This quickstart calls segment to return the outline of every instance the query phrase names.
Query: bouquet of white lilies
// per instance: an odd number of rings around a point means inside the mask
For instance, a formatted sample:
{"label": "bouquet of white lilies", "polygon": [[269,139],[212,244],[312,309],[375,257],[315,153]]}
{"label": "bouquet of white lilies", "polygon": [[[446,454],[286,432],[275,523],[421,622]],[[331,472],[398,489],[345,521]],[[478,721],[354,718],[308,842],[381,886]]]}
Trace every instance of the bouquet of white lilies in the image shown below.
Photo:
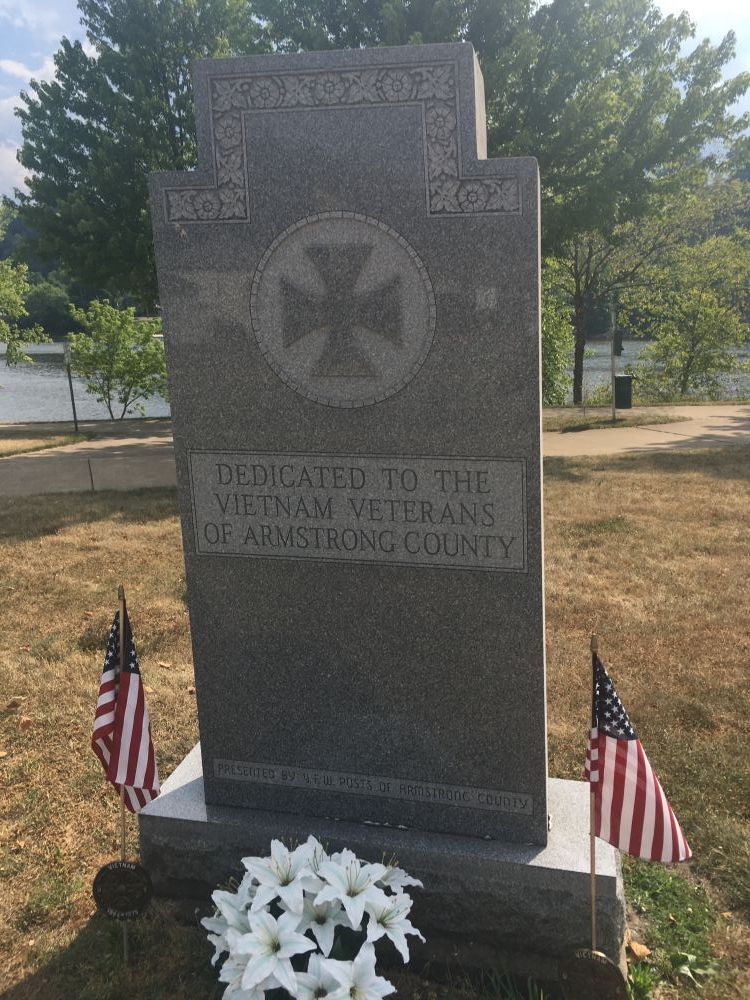
{"label": "bouquet of white lilies", "polygon": [[391,940],[406,963],[409,959],[407,934],[424,939],[407,918],[413,902],[403,888],[423,884],[395,865],[363,863],[348,849],[329,855],[313,836],[291,852],[278,840],[271,842],[271,856],[242,858],[246,873],[235,891],[216,890],[211,897],[217,909],[214,915],[201,920],[215,949],[213,964],[226,954],[218,979],[228,984],[223,995],[226,1000],[261,1000],[268,996],[289,996],[303,1000],[378,1000],[396,991],[390,982],[376,974],[374,942],[385,936]]}

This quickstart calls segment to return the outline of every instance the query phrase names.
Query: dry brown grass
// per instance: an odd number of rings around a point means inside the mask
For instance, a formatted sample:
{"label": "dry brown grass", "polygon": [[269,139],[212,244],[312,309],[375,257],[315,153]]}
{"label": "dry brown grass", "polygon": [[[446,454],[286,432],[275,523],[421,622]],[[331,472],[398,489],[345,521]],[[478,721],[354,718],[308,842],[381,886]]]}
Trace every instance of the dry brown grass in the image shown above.
{"label": "dry brown grass", "polygon": [[[0,874],[6,882],[0,905],[6,952],[1,963],[0,989],[28,976],[87,926],[94,909],[90,894],[91,879],[100,865],[117,854],[116,829],[117,801],[105,785],[89,746],[91,721],[101,665],[102,645],[116,607],[117,582],[126,581],[133,626],[142,660],[162,773],[167,775],[195,741],[197,731],[186,611],[183,601],[181,544],[172,491],[151,491],[147,494],[66,495],[0,502],[0,606],[4,623],[0,635],[0,758],[3,818],[0,822]],[[135,823],[130,823],[131,845],[135,850]]]}
{"label": "dry brown grass", "polygon": [[0,434],[0,458],[8,457],[14,455],[44,450],[77,443],[86,440],[86,436],[81,434],[48,434],[44,435],[14,434],[4,430]]}
{"label": "dry brown grass", "polygon": [[[143,668],[162,776],[169,774],[197,736],[180,538],[172,491],[62,496],[0,501],[0,854],[2,950],[0,992],[14,1000],[210,997],[212,976],[201,934],[173,920],[172,911],[161,904],[134,931],[139,962],[126,974],[118,966],[118,931],[95,915],[89,887],[97,867],[116,854],[117,800],[105,786],[88,741],[103,648],[114,610],[117,582],[124,579]],[[727,912],[715,936],[716,951],[735,969],[733,986],[725,978],[703,990],[706,997],[740,997],[749,944],[750,797],[746,756],[748,724],[747,666],[750,650],[749,528],[750,449],[739,447],[718,452],[547,462],[545,479],[550,749],[550,770],[558,776],[579,777],[588,708],[587,650],[591,631],[599,634],[601,652],[693,846],[695,875],[704,879],[720,910]]]}
{"label": "dry brown grass", "polygon": [[656,425],[688,421],[689,417],[645,410],[638,410],[628,413],[618,412],[615,423],[613,423],[610,412],[590,410],[586,412],[571,409],[568,413],[556,411],[543,413],[543,431],[548,432],[572,432],[593,429],[601,429]]}

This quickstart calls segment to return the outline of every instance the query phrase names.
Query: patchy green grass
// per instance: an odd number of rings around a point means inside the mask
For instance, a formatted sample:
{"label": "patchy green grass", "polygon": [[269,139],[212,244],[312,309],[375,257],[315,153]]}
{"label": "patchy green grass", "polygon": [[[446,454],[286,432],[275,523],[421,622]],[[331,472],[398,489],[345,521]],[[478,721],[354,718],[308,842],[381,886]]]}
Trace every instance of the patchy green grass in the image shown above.
{"label": "patchy green grass", "polygon": [[14,920],[15,927],[23,932],[44,921],[57,920],[64,920],[71,912],[75,895],[83,889],[83,881],[79,878],[71,878],[64,874],[53,871],[44,874],[37,882],[25,903],[21,906]]}
{"label": "patchy green grass", "polygon": [[657,978],[685,986],[704,984],[707,978],[717,976],[723,978],[724,967],[715,955],[712,938],[720,919],[719,913],[702,885],[685,877],[681,872],[668,867],[627,858],[624,867],[628,903],[646,926],[645,942],[652,952],[648,962]]}

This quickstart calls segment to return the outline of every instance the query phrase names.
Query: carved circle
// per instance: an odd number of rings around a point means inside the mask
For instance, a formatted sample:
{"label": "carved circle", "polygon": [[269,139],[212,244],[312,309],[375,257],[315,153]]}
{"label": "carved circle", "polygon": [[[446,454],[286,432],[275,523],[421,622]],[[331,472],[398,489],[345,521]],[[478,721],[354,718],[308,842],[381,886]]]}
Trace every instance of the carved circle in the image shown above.
{"label": "carved circle", "polygon": [[418,373],[430,350],[435,330],[435,299],[429,276],[418,254],[400,234],[383,223],[360,213],[342,212],[323,213],[303,218],[280,234],[264,252],[253,279],[250,302],[252,326],[260,348],[270,367],[289,388],[318,403],[336,407],[357,407],[375,404],[397,393]]}

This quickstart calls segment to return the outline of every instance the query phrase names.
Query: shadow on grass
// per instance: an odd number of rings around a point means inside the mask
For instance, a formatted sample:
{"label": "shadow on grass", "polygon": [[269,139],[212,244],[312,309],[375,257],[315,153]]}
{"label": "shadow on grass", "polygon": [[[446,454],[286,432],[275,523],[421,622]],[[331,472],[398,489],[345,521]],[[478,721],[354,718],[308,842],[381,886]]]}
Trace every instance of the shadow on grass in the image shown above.
{"label": "shadow on grass", "polygon": [[[124,437],[136,439],[160,437],[167,441],[171,439],[172,430],[169,418],[127,418],[123,420],[79,420],[79,431],[91,438],[111,438]],[[30,437],[50,434],[54,435],[74,433],[75,429],[73,421],[51,421],[49,422],[21,422],[9,424],[0,424],[0,439],[11,439],[15,437]]]}
{"label": "shadow on grass", "polygon": [[0,541],[21,542],[54,534],[69,527],[113,518],[122,523],[148,523],[167,520],[177,515],[177,493],[175,487],[159,487],[127,491],[113,491],[48,494],[31,497],[0,497]]}
{"label": "shadow on grass", "polygon": [[642,451],[609,456],[581,457],[570,458],[552,457],[544,459],[544,475],[547,479],[573,483],[587,482],[599,472],[626,474],[630,471],[634,474],[652,472],[663,475],[674,475],[698,472],[718,479],[733,480],[750,480],[750,443],[722,447],[678,450],[660,451]]}
{"label": "shadow on grass", "polygon": [[575,459],[552,457],[545,457],[543,461],[543,479],[552,479],[564,482],[581,484],[588,482],[591,478],[591,470],[584,465],[580,459]]}
{"label": "shadow on grass", "polygon": [[40,967],[2,994],[4,1000],[141,1000],[218,1000],[223,990],[210,963],[212,949],[199,926],[178,922],[169,904],[159,901],[152,905],[146,916],[128,925],[130,963],[123,965],[122,926],[98,914],[91,917],[67,946],[42,957]]}

